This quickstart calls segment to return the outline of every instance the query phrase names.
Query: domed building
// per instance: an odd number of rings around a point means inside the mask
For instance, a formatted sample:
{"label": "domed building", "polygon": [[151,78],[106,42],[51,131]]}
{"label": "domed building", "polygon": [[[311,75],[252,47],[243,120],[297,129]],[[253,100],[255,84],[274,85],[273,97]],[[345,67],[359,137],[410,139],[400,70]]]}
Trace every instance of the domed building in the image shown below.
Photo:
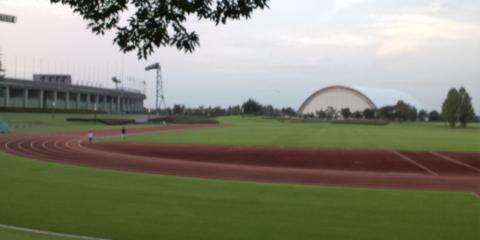
{"label": "domed building", "polygon": [[319,90],[314,93],[304,101],[299,110],[300,115],[313,114],[320,110],[326,110],[328,107],[332,107],[337,110],[340,110],[344,108],[349,108],[351,112],[359,111],[363,111],[366,109],[377,109],[386,106],[394,105],[400,100],[417,108],[418,110],[423,109],[423,105],[416,99],[408,94],[401,91],[389,89],[360,87],[334,86],[330,86]]}

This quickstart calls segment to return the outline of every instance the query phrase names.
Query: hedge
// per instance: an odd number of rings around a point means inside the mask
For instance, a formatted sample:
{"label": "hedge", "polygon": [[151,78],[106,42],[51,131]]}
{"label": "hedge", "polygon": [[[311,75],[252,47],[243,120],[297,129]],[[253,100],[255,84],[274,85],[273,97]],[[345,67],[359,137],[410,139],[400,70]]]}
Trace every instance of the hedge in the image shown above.
{"label": "hedge", "polygon": [[384,126],[389,124],[390,122],[385,120],[367,119],[351,119],[347,120],[335,120],[331,122],[334,124],[351,124],[368,125],[373,125]]}
{"label": "hedge", "polygon": [[220,124],[217,120],[204,117],[192,116],[167,116],[163,117],[160,117],[147,120],[151,123],[159,123],[178,124]]}
{"label": "hedge", "polygon": [[95,119],[91,118],[68,118],[65,120],[72,122],[98,122],[107,125],[123,125],[134,124],[135,122],[135,120],[131,119],[109,119],[99,118]]}

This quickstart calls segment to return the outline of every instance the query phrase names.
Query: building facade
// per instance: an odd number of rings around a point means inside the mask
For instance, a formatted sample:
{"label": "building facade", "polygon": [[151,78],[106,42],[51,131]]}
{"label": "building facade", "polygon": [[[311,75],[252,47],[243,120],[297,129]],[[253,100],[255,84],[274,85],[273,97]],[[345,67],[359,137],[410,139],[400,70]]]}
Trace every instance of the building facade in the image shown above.
{"label": "building facade", "polygon": [[110,89],[75,85],[71,84],[71,78],[67,75],[44,76],[42,81],[42,75],[37,75],[37,80],[33,81],[7,78],[0,79],[0,107],[6,108],[51,109],[78,110],[86,110],[113,113],[140,112],[144,110],[143,103],[146,97],[144,94],[120,89]]}

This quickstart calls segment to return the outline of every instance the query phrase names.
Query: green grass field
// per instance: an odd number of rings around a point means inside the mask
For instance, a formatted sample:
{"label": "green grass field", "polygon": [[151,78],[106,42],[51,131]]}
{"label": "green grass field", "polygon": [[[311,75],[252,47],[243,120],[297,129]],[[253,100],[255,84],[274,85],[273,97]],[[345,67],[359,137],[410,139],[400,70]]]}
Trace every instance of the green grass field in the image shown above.
{"label": "green grass field", "polygon": [[[415,239],[423,240],[462,239],[477,239],[480,235],[480,199],[469,193],[454,193],[334,188],[205,180],[90,169],[35,161],[12,156],[0,153],[0,223],[57,232],[117,239],[264,239]],[[23,240],[28,238],[22,233],[0,230],[0,239]],[[29,239],[51,239],[33,237]]]}
{"label": "green grass field", "polygon": [[[0,153],[0,224],[4,224],[49,231],[123,240],[178,239],[246,239],[408,239],[435,240],[460,239],[467,240],[480,239],[480,198],[470,193],[460,193],[359,189],[209,180],[122,172],[76,167],[31,160]],[[369,126],[335,125],[324,123],[286,123],[258,118],[221,117],[222,128],[196,130],[128,137],[130,141],[181,143],[230,144],[307,147],[383,148],[432,149],[463,151],[478,150],[480,126],[476,125],[467,129],[449,129],[440,124],[393,124],[385,127]],[[50,120],[49,115],[24,114],[20,115],[11,114],[10,119],[28,122],[37,121],[37,125],[23,132],[80,130],[94,127],[98,129],[106,127],[101,125],[69,123],[57,116],[56,120]],[[0,240],[63,240],[63,238],[0,229]]]}
{"label": "green grass field", "polygon": [[392,123],[386,126],[349,125],[325,123],[298,123],[284,122],[259,118],[225,117],[219,119],[225,127],[213,129],[201,129],[190,131],[165,133],[152,135],[132,136],[128,137],[126,141],[153,143],[198,144],[218,144],[290,147],[359,149],[383,149],[416,150],[480,152],[480,124],[471,124],[469,128],[464,129],[460,128],[452,129],[441,123]]}
{"label": "green grass field", "polygon": [[3,240],[72,240],[72,238],[64,237],[53,236],[44,234],[34,233],[25,232],[13,230],[5,229],[0,228],[0,238]]}

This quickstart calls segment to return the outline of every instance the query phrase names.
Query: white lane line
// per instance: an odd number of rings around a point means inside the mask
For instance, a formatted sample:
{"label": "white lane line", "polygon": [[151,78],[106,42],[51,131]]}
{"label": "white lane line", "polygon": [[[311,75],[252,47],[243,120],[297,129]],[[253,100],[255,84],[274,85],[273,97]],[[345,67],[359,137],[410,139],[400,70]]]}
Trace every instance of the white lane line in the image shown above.
{"label": "white lane line", "polygon": [[457,164],[475,171],[479,173],[480,173],[480,169],[470,165],[462,162],[453,158],[437,152],[431,152],[433,151],[429,152],[431,154],[447,161]]}
{"label": "white lane line", "polygon": [[69,234],[53,232],[27,228],[20,227],[1,224],[0,223],[0,228],[8,229],[13,230],[25,232],[32,233],[47,235],[59,237],[87,240],[109,240],[111,239],[100,238],[85,236]]}
{"label": "white lane line", "polygon": [[437,173],[424,166],[413,159],[397,151],[393,150],[391,152],[398,156],[404,160],[405,160],[426,171],[432,175],[439,176]]}
{"label": "white lane line", "polygon": [[474,196],[475,197],[480,199],[480,195],[479,194],[475,192],[471,192]]}

